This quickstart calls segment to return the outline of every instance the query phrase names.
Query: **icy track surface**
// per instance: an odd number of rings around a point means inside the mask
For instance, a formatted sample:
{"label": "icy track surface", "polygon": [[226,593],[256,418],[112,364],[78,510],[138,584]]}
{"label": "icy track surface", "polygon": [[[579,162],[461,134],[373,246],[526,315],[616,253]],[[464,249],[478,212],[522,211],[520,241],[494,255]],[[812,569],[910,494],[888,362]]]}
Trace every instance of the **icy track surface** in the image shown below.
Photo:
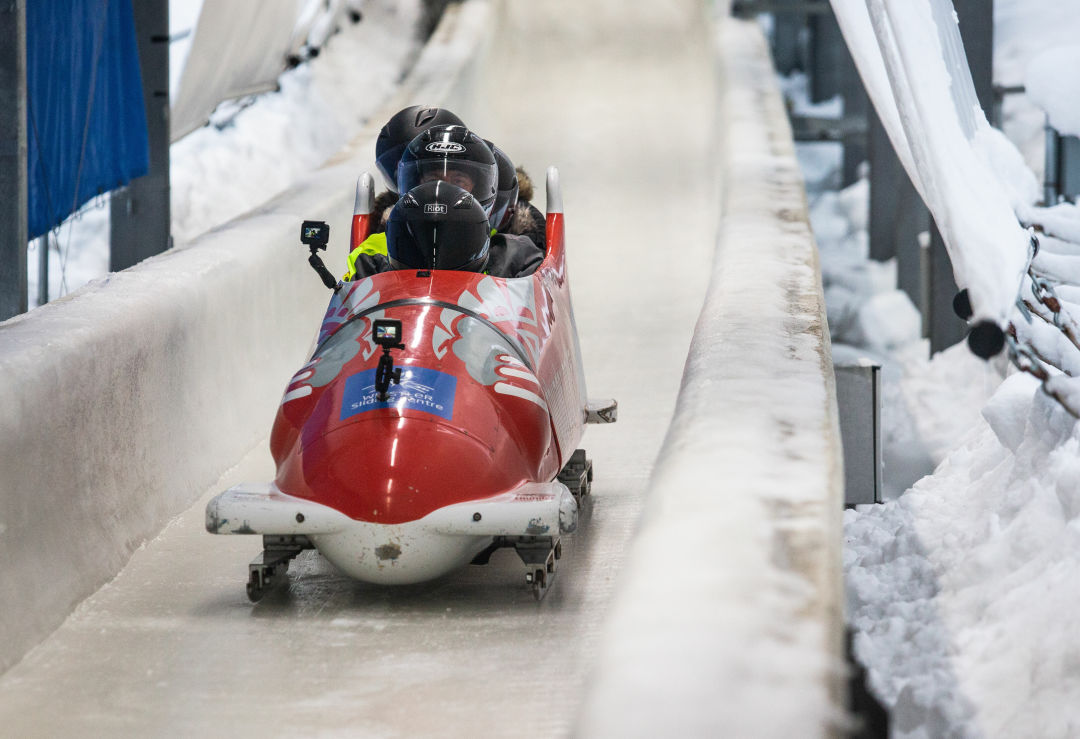
{"label": "icy track surface", "polygon": [[[692,329],[703,298],[714,239],[716,203],[708,148],[714,96],[708,27],[697,5],[550,2],[506,4],[506,25],[477,101],[491,110],[489,119],[471,124],[526,166],[542,188],[544,166],[555,163],[562,170],[571,279],[590,393],[619,398],[619,424],[589,429],[584,444],[596,466],[593,517],[564,542],[564,557],[552,591],[537,605],[525,585],[521,566],[512,552],[498,552],[486,568],[470,568],[433,584],[389,589],[348,581],[308,552],[293,565],[290,591],[252,606],[243,593],[247,564],[260,547],[255,537],[212,537],[204,531],[202,499],[135,555],[120,576],[80,606],[61,628],[0,679],[0,725],[9,736],[194,736],[198,735],[401,736],[565,736],[571,730],[611,593],[675,399]],[[239,464],[221,484],[273,476],[266,447]],[[298,251],[296,280],[315,280]]]}

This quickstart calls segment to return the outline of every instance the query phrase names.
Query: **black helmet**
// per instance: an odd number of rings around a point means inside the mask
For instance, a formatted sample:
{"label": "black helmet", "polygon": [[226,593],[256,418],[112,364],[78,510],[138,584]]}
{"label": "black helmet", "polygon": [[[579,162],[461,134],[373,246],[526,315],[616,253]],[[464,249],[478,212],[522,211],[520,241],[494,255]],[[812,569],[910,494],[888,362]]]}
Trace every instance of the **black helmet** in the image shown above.
{"label": "black helmet", "polygon": [[489,145],[496,159],[498,172],[497,193],[496,199],[490,219],[492,228],[502,231],[508,226],[513,217],[519,194],[519,185],[514,164],[504,151],[489,141],[485,140]]}
{"label": "black helmet", "polygon": [[388,259],[393,269],[439,269],[481,272],[486,264],[490,242],[490,229],[487,215],[477,200],[464,189],[443,181],[436,180],[422,184],[408,191],[391,211],[386,230]]}
{"label": "black helmet", "polygon": [[447,124],[464,125],[458,116],[443,108],[415,105],[403,109],[390,118],[380,131],[376,143],[376,163],[390,190],[398,193],[396,177],[397,166],[401,156],[407,146],[416,136],[432,126]]}
{"label": "black helmet", "polygon": [[480,203],[486,214],[490,216],[495,202],[498,177],[498,170],[493,153],[484,140],[463,126],[457,125],[442,125],[432,127],[420,134],[411,141],[402,156],[398,168],[398,191],[404,194],[425,181],[443,180],[468,190]]}

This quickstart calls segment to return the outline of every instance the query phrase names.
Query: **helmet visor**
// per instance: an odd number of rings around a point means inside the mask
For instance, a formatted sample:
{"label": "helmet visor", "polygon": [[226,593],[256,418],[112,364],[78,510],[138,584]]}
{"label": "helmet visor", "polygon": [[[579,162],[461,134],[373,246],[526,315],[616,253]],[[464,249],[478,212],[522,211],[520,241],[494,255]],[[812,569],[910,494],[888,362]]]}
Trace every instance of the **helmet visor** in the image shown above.
{"label": "helmet visor", "polygon": [[405,149],[408,143],[404,143],[392,147],[383,152],[376,160],[376,166],[382,175],[389,189],[394,192],[398,192],[396,180],[396,175],[398,164]]}
{"label": "helmet visor", "polygon": [[497,169],[494,164],[482,164],[470,161],[444,158],[425,160],[402,161],[398,168],[398,192],[404,193],[423,183],[439,180],[455,185],[471,193],[484,207],[486,214],[490,215],[496,191]]}
{"label": "helmet visor", "polygon": [[403,224],[402,228],[392,228],[387,233],[387,255],[390,260],[408,268],[457,270],[478,268],[486,258],[489,246],[487,223],[441,222],[415,221]]}
{"label": "helmet visor", "polygon": [[494,206],[489,218],[492,227],[499,231],[504,231],[510,224],[518,199],[518,185],[515,177],[511,188],[498,191]]}

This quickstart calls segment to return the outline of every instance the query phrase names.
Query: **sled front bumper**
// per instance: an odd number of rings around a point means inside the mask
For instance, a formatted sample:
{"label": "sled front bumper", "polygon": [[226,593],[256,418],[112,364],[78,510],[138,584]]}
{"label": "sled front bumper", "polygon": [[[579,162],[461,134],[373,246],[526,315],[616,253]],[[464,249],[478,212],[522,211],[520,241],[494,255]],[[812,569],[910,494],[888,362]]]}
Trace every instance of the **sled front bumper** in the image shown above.
{"label": "sled front bumper", "polygon": [[[446,536],[486,537],[503,536],[554,536],[573,532],[577,525],[578,505],[567,487],[558,481],[545,483],[526,483],[516,489],[490,498],[443,507],[410,524],[409,528],[418,528]],[[212,534],[302,535],[313,536],[342,533],[359,525],[380,527],[385,525],[357,521],[330,507],[283,493],[272,483],[243,483],[229,489],[213,498],[206,507],[206,528]]]}

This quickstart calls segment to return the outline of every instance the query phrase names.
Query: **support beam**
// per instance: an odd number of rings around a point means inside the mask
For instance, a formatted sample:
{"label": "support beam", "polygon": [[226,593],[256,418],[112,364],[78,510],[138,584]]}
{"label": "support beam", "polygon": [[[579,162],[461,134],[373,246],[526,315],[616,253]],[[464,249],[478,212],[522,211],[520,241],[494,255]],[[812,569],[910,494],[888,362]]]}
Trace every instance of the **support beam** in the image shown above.
{"label": "support beam", "polygon": [[754,17],[761,13],[788,14],[807,16],[832,14],[830,3],[802,0],[733,0],[731,7],[732,16],[745,19]]}
{"label": "support beam", "polygon": [[957,316],[953,309],[953,300],[959,289],[954,279],[952,266],[942,238],[936,226],[932,229],[929,259],[929,287],[930,293],[926,301],[929,307],[930,315],[929,321],[924,320],[924,325],[928,325],[931,355],[942,351],[964,339],[967,333],[967,323]]}
{"label": "support beam", "polygon": [[794,141],[804,143],[843,142],[852,138],[863,139],[867,136],[866,118],[857,116],[839,118],[825,118],[821,117],[790,115]]}
{"label": "support beam", "polygon": [[170,128],[169,115],[168,0],[136,0],[133,5],[149,139],[149,171],[145,176],[135,179],[126,187],[114,192],[111,199],[110,269],[117,272],[171,247],[171,220],[169,158]]}
{"label": "support beam", "polygon": [[28,308],[27,259],[28,229],[27,130],[26,25],[26,0],[7,0],[0,4],[0,321],[25,312]]}
{"label": "support beam", "polygon": [[993,64],[993,0],[952,0],[960,23],[959,27],[978,100],[988,120],[992,120],[994,105]]}
{"label": "support beam", "polygon": [[929,213],[898,158],[883,126],[875,111],[868,111],[869,124],[869,155],[871,167],[869,218],[870,257],[879,262],[896,257],[898,288],[904,291],[916,306],[922,305],[922,273],[919,234],[930,227]]}
{"label": "support beam", "polygon": [[1076,202],[1080,196],[1080,138],[1073,136],[1063,136],[1047,124],[1046,129],[1044,192],[1044,202],[1048,205],[1054,205],[1063,201]]}
{"label": "support beam", "polygon": [[[826,14],[817,14],[809,17],[810,37],[810,62],[809,77],[811,101],[815,103],[823,102],[843,92],[843,69],[845,61],[851,65],[852,62],[835,16],[830,12]],[[831,8],[826,0],[816,0],[811,6],[816,4]]]}
{"label": "support beam", "polygon": [[855,182],[860,164],[869,160],[869,143],[867,133],[867,121],[872,107],[852,57],[841,39],[844,58],[841,74],[841,83],[844,100],[844,117],[863,121],[861,133],[850,132],[843,138],[843,162],[842,183],[845,187]]}
{"label": "support beam", "polygon": [[38,288],[37,305],[41,306],[49,302],[49,267],[50,235],[48,232],[35,240],[38,258]]}
{"label": "support beam", "polygon": [[[826,14],[817,14],[809,17],[810,39],[810,94],[812,102],[822,102],[838,95],[842,96],[844,103],[844,118],[862,120],[864,132],[869,102],[851,55],[848,49],[835,16],[830,12]],[[842,185],[846,187],[856,181],[858,166],[868,158],[868,143],[865,135],[850,132],[843,137],[843,156]],[[827,0],[816,0],[809,5],[821,5],[832,10]]]}
{"label": "support beam", "polygon": [[803,63],[800,38],[801,32],[805,25],[805,20],[803,16],[791,13],[776,13],[773,17],[772,50],[774,62],[777,72],[783,75],[787,75],[802,67]]}

